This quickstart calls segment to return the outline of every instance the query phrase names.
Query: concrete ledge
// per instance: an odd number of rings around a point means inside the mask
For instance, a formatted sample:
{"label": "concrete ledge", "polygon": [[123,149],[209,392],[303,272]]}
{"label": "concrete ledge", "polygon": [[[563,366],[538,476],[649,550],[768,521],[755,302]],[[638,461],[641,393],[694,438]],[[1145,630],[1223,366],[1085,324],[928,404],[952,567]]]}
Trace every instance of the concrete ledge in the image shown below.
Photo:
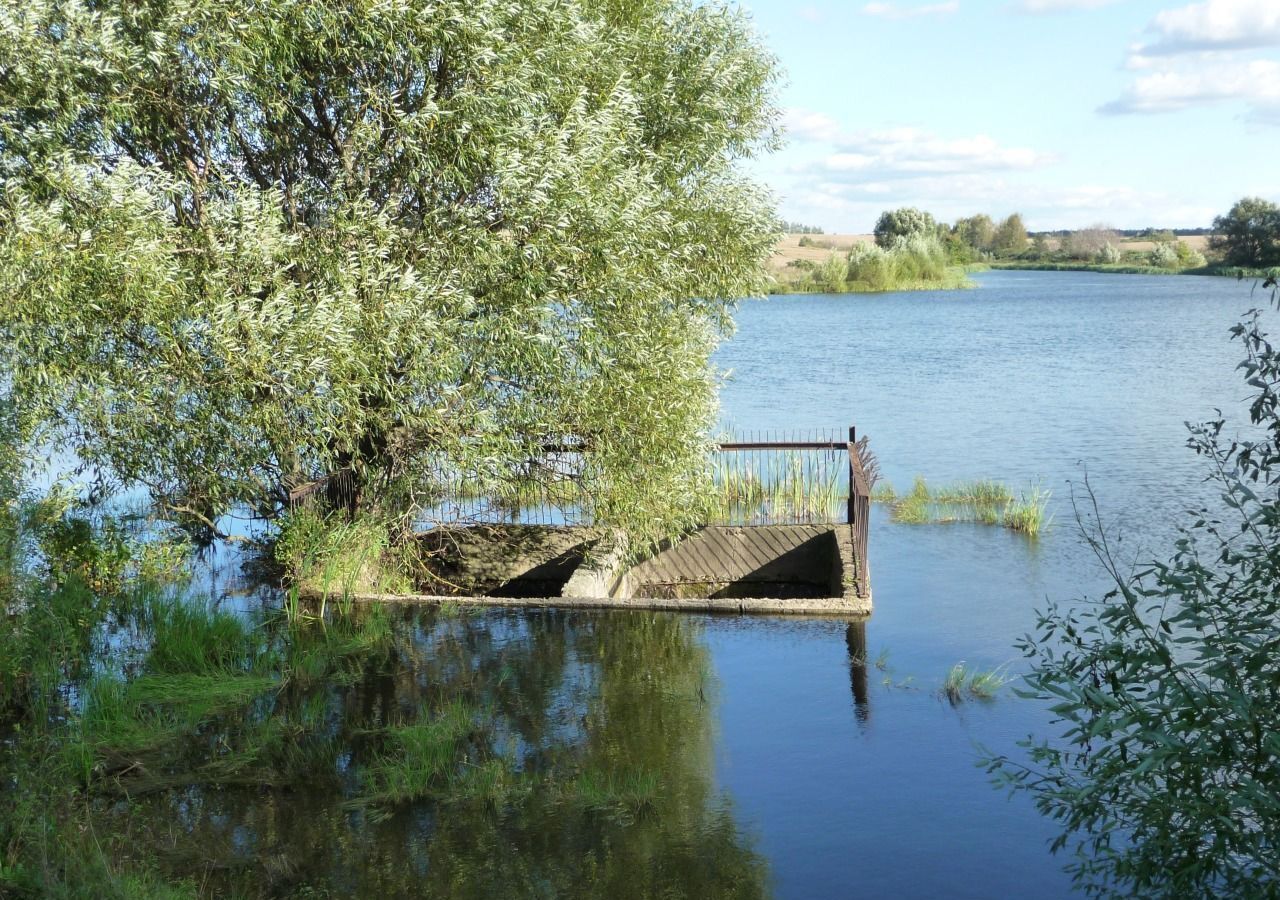
{"label": "concrete ledge", "polygon": [[775,526],[706,526],[658,548],[649,558],[631,564],[625,535],[604,529],[544,526],[501,526],[443,531],[423,538],[451,545],[456,553],[447,561],[454,584],[466,586],[456,594],[422,593],[399,594],[353,593],[351,599],[367,602],[510,607],[659,610],[743,614],[866,617],[872,612],[871,596],[859,597],[853,529],[846,525],[779,525]]}
{"label": "concrete ledge", "polygon": [[760,598],[684,598],[678,599],[656,598],[562,597],[550,598],[527,598],[468,596],[446,596],[422,594],[354,594],[349,596],[353,601],[429,605],[448,605],[523,608],[555,608],[653,610],[714,613],[826,616],[865,618],[871,613],[867,602],[849,604],[842,598],[807,599],[803,600]]}

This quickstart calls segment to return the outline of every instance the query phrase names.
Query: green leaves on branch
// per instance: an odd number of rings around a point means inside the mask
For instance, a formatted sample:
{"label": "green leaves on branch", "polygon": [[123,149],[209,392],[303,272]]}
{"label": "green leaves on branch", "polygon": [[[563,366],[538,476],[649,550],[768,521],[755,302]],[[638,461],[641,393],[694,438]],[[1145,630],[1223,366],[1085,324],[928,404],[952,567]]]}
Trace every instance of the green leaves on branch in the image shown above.
{"label": "green leaves on branch", "polygon": [[211,537],[232,508],[278,511],[291,488],[337,471],[349,472],[357,504],[407,518],[438,495],[443,471],[498,481],[522,476],[541,445],[579,438],[587,449],[582,478],[592,513],[648,534],[678,525],[684,500],[696,492],[716,391],[707,356],[728,327],[731,299],[760,291],[774,234],[770,198],[738,172],[739,161],[774,142],[773,67],[744,18],[719,7],[672,0],[646,3],[410,2],[356,7],[276,1],[246,7],[213,0],[181,0],[155,5],[0,0],[0,290],[0,349],[22,417],[22,435],[70,448],[111,484],[145,486],[192,530]]}

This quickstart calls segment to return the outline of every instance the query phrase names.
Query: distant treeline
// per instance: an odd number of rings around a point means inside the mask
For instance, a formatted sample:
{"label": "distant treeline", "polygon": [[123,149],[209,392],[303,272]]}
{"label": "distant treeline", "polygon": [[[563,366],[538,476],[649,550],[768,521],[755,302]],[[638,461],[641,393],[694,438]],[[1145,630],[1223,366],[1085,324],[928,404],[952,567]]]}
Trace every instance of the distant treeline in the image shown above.
{"label": "distant treeline", "polygon": [[825,234],[824,230],[819,227],[807,225],[797,222],[786,221],[782,223],[782,229],[785,234]]}
{"label": "distant treeline", "polygon": [[[1075,230],[1028,232],[1019,212],[998,221],[981,213],[946,224],[926,211],[910,207],[887,210],[879,217],[874,230],[875,244],[860,243],[844,248],[833,238],[803,237],[801,247],[830,249],[827,260],[795,259],[789,262],[777,289],[832,292],[954,288],[967,286],[966,268],[989,266],[1008,268],[1085,269],[1118,273],[1171,274],[1189,272],[1212,274],[1261,272],[1280,265],[1280,206],[1257,197],[1240,199],[1227,214],[1215,218],[1212,228],[1118,229],[1102,222]],[[1208,256],[1181,238],[1208,236]],[[817,229],[802,233],[820,234]]]}

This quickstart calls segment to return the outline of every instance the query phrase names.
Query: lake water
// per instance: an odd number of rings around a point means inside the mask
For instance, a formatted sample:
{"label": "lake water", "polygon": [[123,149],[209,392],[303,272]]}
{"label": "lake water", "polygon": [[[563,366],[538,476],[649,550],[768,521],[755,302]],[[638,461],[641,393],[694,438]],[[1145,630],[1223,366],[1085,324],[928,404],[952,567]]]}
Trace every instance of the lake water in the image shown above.
{"label": "lake water", "polygon": [[1007,800],[974,765],[978,745],[1006,753],[1030,731],[1049,736],[1047,712],[1006,692],[992,703],[950,707],[936,692],[948,668],[957,662],[1023,669],[1011,645],[1034,625],[1035,607],[1104,591],[1106,582],[1076,529],[1070,497],[1088,475],[1108,530],[1120,535],[1122,556],[1162,555],[1181,509],[1213,499],[1197,456],[1185,447],[1186,421],[1213,418],[1215,407],[1244,422],[1244,385],[1234,368],[1244,352],[1227,334],[1241,312],[1268,300],[1246,283],[1217,279],[994,271],[978,275],[972,292],[779,296],[742,305],[737,333],[717,357],[732,373],[722,395],[723,420],[741,429],[854,425],[871,440],[886,477],[902,491],[919,474],[934,483],[985,477],[1051,489],[1054,526],[1035,543],[995,527],[897,525],[877,508],[869,546],[875,606],[866,637],[869,658],[887,654],[888,673],[872,668],[865,712],[853,709],[844,632],[833,624],[711,621],[704,632],[722,686],[718,775],[767,860],[777,896],[1048,897],[1068,894],[1069,883],[1046,847],[1054,831],[1022,796]]}
{"label": "lake water", "polygon": [[[887,478],[902,489],[918,474],[934,482],[987,477],[1051,490],[1054,526],[1036,542],[993,526],[901,526],[874,509],[870,550],[875,613],[863,629],[838,621],[606,612],[393,610],[388,637],[318,632],[287,638],[291,670],[330,673],[296,680],[206,742],[224,752],[221,787],[184,784],[103,811],[136,854],[214,888],[253,895],[503,897],[1057,897],[1071,889],[1047,845],[1055,832],[1024,797],[1007,798],[975,765],[981,747],[1012,754],[1020,737],[1050,733],[1047,711],[1006,691],[991,701],[948,705],[938,688],[955,662],[1021,671],[1012,644],[1033,626],[1036,606],[1100,592],[1106,585],[1074,528],[1069,492],[1088,473],[1107,526],[1123,534],[1123,555],[1161,554],[1180,509],[1211,498],[1182,424],[1220,408],[1238,414],[1243,391],[1226,331],[1243,309],[1266,302],[1246,284],[1216,279],[990,271],[967,292],[774,297],[741,305],[737,333],[716,358],[731,374],[722,394],[723,420],[743,430],[840,429],[852,424],[870,438]],[[368,798],[391,783],[378,767],[405,754],[381,729],[453,708],[482,710],[475,726],[445,738],[446,768],[421,781],[417,801],[379,806]],[[263,785],[242,786],[263,767],[232,752],[250,734],[284,762]],[[222,601],[247,613],[280,605],[279,593],[257,589]]]}

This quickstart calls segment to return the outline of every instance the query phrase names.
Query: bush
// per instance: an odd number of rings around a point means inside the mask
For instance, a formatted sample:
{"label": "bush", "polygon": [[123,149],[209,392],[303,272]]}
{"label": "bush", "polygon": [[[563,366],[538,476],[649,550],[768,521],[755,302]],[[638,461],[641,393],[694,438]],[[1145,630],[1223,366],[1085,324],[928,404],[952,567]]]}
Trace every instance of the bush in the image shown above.
{"label": "bush", "polygon": [[1173,244],[1169,243],[1158,243],[1148,255],[1150,265],[1162,268],[1180,268],[1179,256]]}

